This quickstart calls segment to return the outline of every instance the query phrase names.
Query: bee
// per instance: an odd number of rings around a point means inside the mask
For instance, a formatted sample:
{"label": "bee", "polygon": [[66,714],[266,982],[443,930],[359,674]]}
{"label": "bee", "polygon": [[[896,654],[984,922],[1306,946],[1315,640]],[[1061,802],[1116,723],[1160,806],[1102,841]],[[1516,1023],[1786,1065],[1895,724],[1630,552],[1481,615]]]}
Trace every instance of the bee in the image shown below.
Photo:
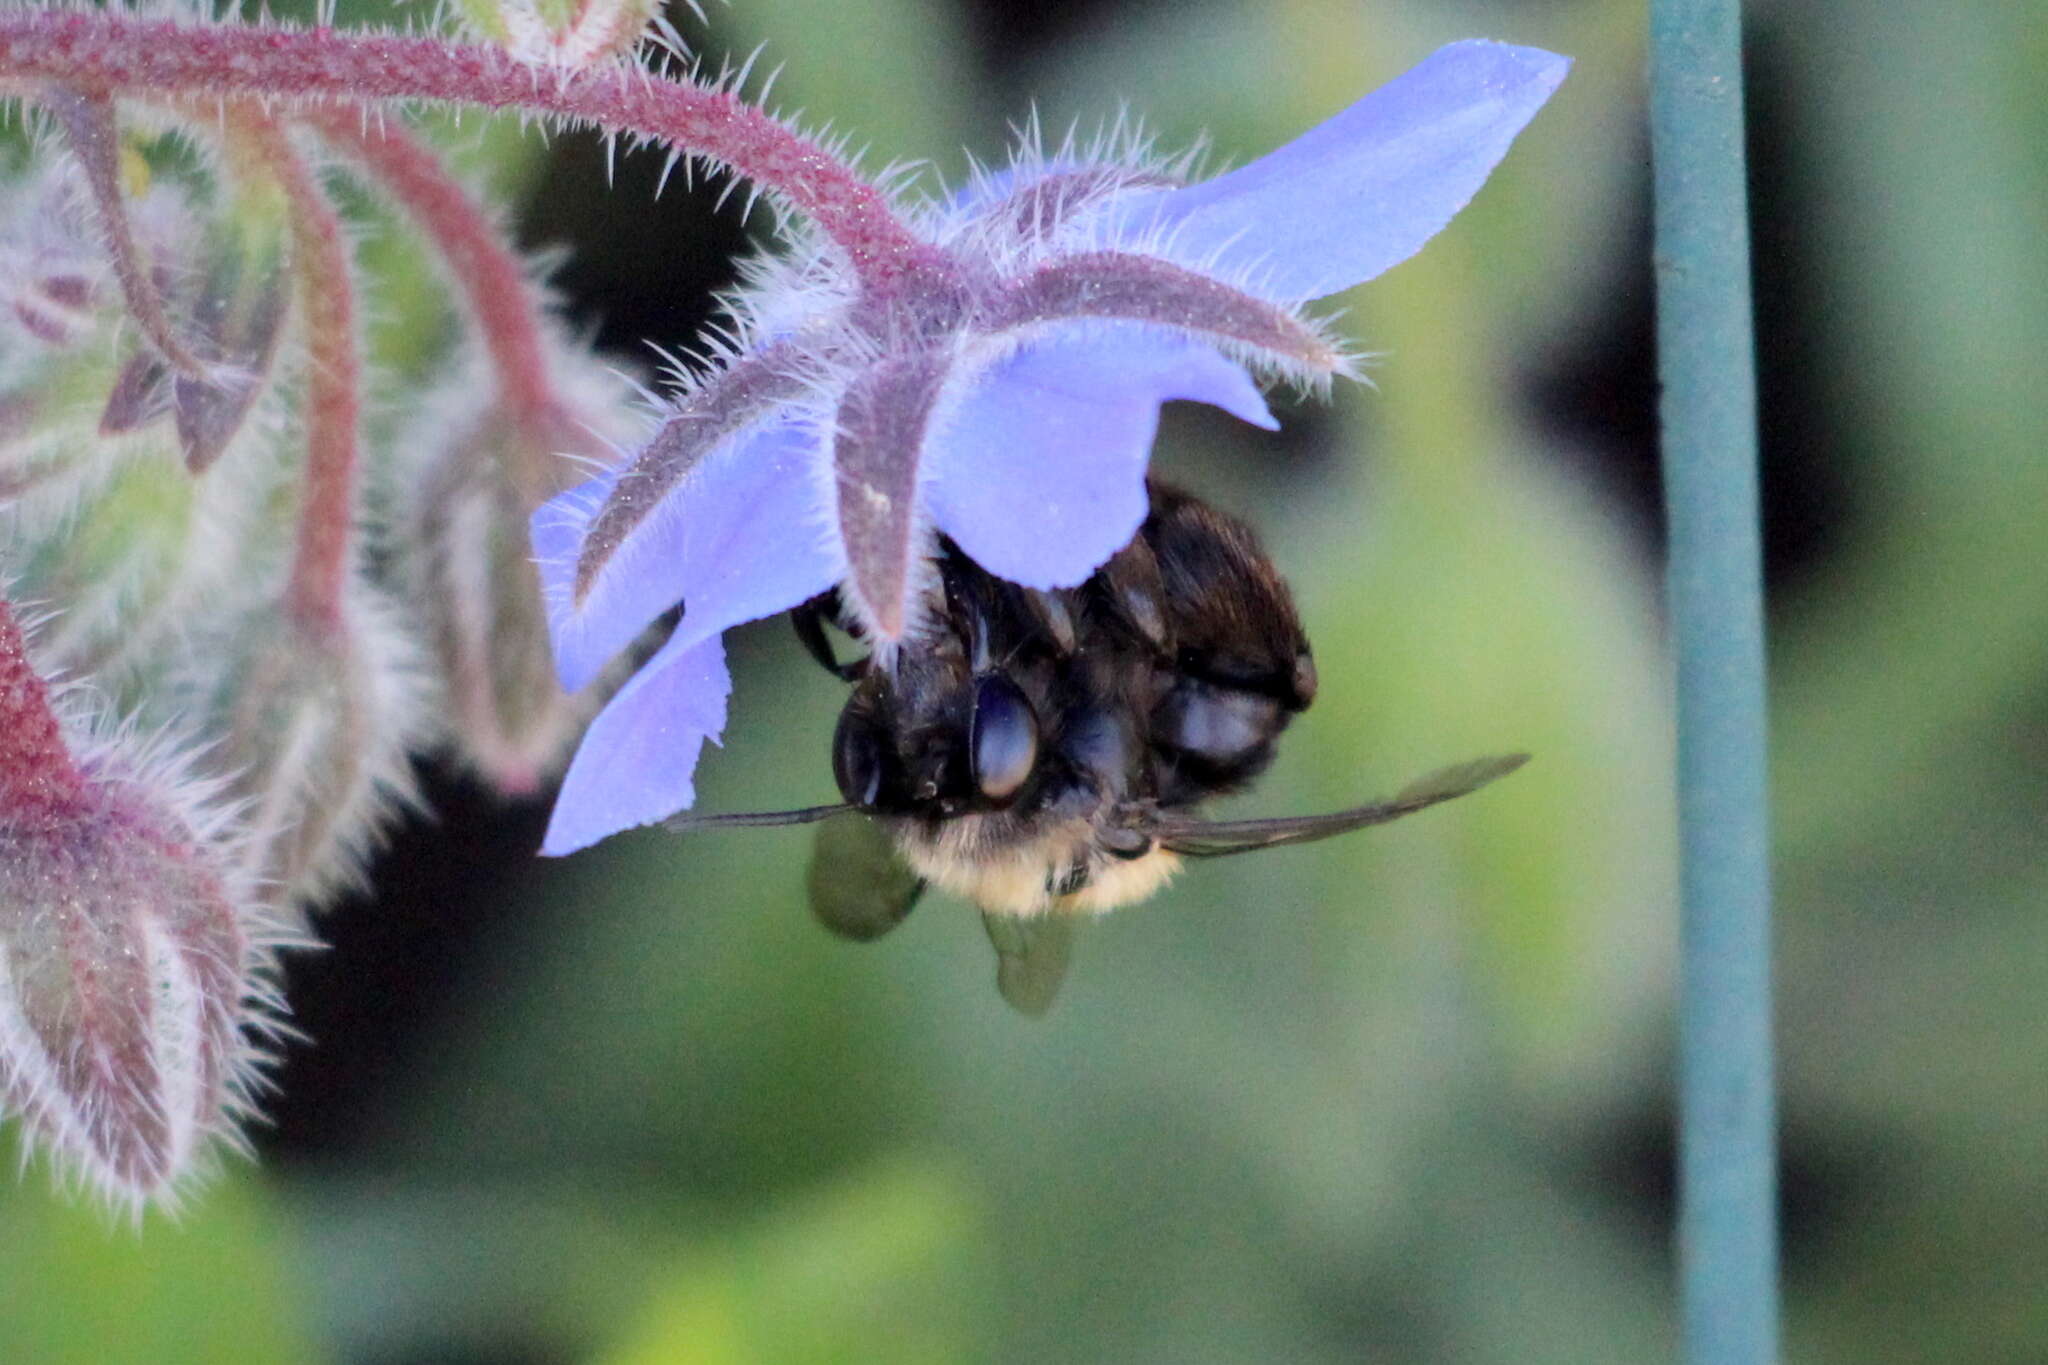
{"label": "bee", "polygon": [[1318,690],[1312,652],[1285,582],[1247,527],[1192,495],[1152,482],[1147,517],[1135,538],[1076,589],[1034,590],[992,576],[943,539],[929,580],[922,630],[896,648],[842,662],[826,626],[859,639],[859,625],[830,592],[791,613],[799,637],[819,664],[852,686],[832,739],[832,771],[843,802],[785,812],[676,817],[673,828],[822,822],[808,880],[813,913],[832,931],[855,940],[875,939],[902,921],[928,885],[976,903],[998,954],[998,990],[1011,1005],[1032,1016],[1048,1009],[1066,971],[1076,919],[1150,897],[1190,858],[1210,858],[1314,840],[1395,819],[1468,793],[1523,764],[1526,754],[1483,759],[1431,774],[1389,800],[1315,816],[1209,821],[1196,813],[1207,800],[1244,790],[1272,761],[1279,736]]}

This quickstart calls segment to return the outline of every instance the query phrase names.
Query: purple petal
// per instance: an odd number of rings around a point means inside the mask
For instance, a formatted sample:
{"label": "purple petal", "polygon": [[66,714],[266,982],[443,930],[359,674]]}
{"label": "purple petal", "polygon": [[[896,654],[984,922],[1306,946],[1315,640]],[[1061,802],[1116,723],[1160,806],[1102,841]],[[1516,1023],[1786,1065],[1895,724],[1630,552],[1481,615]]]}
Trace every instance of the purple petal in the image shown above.
{"label": "purple petal", "polygon": [[1125,231],[1167,230],[1166,253],[1179,262],[1247,269],[1259,291],[1275,298],[1305,299],[1327,295],[1364,282],[1412,255],[1470,201],[1515,137],[1561,82],[1570,59],[1537,49],[1470,40],[1449,45],[1333,118],[1263,158],[1211,181],[1134,200],[1122,211]]}
{"label": "purple petal", "polygon": [[1136,324],[1112,323],[1058,329],[979,375],[927,452],[927,496],[935,522],[988,571],[1032,588],[1048,588],[1078,584],[1135,535],[1147,510],[1144,476],[1162,401],[1188,399],[1214,404],[1255,425],[1278,427],[1245,370],[1209,346]]}
{"label": "purple petal", "polygon": [[689,807],[694,800],[693,772],[704,741],[717,739],[724,726],[730,679],[720,638],[688,639],[680,629],[617,694],[590,725],[567,771],[540,852],[549,857],[571,853],[627,828],[652,823]]}
{"label": "purple petal", "polygon": [[621,475],[616,470],[560,495],[535,512],[530,529],[547,601],[558,673],[571,692],[586,685],[657,616],[680,600],[686,609],[677,637],[699,642],[730,626],[784,610],[827,588],[844,573],[821,480],[816,434],[786,422],[745,434],[709,455],[632,528],[578,601],[574,590],[582,536]]}

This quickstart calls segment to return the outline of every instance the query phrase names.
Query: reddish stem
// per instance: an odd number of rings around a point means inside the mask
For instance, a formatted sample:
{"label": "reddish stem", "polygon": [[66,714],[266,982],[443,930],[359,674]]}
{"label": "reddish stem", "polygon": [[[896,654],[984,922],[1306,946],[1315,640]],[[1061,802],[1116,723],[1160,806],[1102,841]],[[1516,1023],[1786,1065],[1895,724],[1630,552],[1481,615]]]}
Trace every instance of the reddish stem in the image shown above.
{"label": "reddish stem", "polygon": [[540,308],[524,269],[484,210],[447,171],[438,156],[399,125],[366,121],[359,112],[331,105],[307,110],[306,119],[326,140],[360,160],[402,203],[442,255],[474,315],[498,375],[500,390],[516,421],[544,425],[555,413],[556,397],[542,344]]}
{"label": "reddish stem", "polygon": [[351,258],[342,220],[277,121],[251,105],[234,109],[230,124],[284,191],[291,223],[293,259],[309,361],[306,425],[307,461],[296,549],[286,600],[291,616],[318,636],[335,641],[343,632],[342,609],[352,550],[361,395]]}
{"label": "reddish stem", "polygon": [[108,252],[125,297],[129,315],[166,361],[180,373],[197,379],[205,369],[176,335],[161,296],[139,251],[127,214],[119,173],[120,143],[113,102],[104,92],[84,94],[64,88],[45,92],[41,102],[62,128],[88,184],[105,235]]}
{"label": "reddish stem", "polygon": [[643,135],[724,164],[792,204],[841,247],[864,284],[882,286],[937,264],[937,252],[892,213],[882,193],[830,152],[730,92],[682,84],[627,64],[558,71],[524,64],[497,48],[432,39],[260,26],[200,26],[99,11],[0,11],[0,75],[63,82],[85,90],[164,96],[259,96],[270,100],[325,101],[360,107],[364,101],[414,99],[533,112],[589,121],[608,132]]}
{"label": "reddish stem", "polygon": [[15,818],[24,814],[48,813],[80,801],[86,781],[64,741],[61,726],[49,703],[48,688],[28,658],[26,643],[9,603],[0,597],[0,816]]}

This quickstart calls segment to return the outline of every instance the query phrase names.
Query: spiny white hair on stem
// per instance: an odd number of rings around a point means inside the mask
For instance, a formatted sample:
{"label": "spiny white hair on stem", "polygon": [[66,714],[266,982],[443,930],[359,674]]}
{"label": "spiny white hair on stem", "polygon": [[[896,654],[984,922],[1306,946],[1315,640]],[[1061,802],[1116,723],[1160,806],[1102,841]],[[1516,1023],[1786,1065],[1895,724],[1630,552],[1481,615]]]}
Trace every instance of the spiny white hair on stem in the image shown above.
{"label": "spiny white hair on stem", "polygon": [[[974,245],[982,251],[1011,252],[1032,244],[1001,221],[1001,208],[1023,190],[1063,176],[1073,179],[1054,206],[1069,210],[1092,198],[1106,200],[1118,192],[1175,187],[1197,178],[1208,153],[1202,139],[1179,152],[1161,152],[1157,137],[1125,110],[1084,135],[1078,122],[1070,124],[1056,147],[1048,149],[1039,113],[1034,106],[1021,124],[1013,125],[1014,142],[1007,161],[999,165],[970,156],[966,178],[955,188],[941,181],[935,193],[912,205],[915,218],[933,240]],[[1103,184],[1088,188],[1092,174],[1101,174]]]}

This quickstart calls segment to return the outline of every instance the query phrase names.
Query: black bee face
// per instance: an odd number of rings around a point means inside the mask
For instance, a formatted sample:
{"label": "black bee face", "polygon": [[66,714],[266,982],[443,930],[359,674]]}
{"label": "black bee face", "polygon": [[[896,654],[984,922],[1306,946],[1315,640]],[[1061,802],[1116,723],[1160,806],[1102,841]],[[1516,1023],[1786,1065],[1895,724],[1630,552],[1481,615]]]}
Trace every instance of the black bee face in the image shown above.
{"label": "black bee face", "polygon": [[[884,820],[903,856],[920,875],[997,913],[1104,909],[1149,895],[1179,862],[1158,838],[1163,816],[1241,786],[1270,763],[1279,733],[1312,698],[1316,675],[1286,587],[1245,528],[1186,495],[1154,487],[1151,512],[1138,537],[1079,589],[1040,592],[995,579],[949,546],[937,566],[926,632],[887,656],[848,669],[856,682],[833,739],[833,772],[847,802]],[[822,640],[813,620],[805,638]]]}

